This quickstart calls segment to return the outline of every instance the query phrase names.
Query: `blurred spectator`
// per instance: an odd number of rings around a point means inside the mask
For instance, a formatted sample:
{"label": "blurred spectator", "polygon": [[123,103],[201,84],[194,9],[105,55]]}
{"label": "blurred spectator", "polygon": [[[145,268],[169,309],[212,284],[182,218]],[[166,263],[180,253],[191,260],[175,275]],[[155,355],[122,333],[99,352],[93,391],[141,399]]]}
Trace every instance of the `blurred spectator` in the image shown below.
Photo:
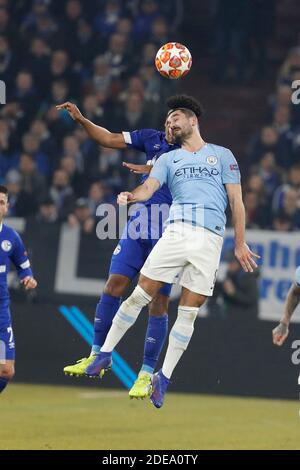
{"label": "blurred spectator", "polygon": [[66,170],[59,169],[54,172],[52,184],[50,188],[50,195],[54,202],[59,216],[60,220],[65,220],[68,216],[72,209],[75,201],[74,191],[70,185],[70,180]]}
{"label": "blurred spectator", "polygon": [[299,47],[292,48],[289,53],[287,58],[283,64],[280,70],[279,75],[279,79],[281,83],[285,83],[290,84],[291,80],[291,76],[294,71],[300,69],[300,47],[298,46]]}
{"label": "blurred spectator", "polygon": [[104,36],[106,37],[110,35],[115,32],[118,22],[121,17],[122,13],[122,2],[119,0],[107,0],[103,11],[99,12],[94,21],[94,25],[96,30]]}
{"label": "blurred spectator", "polygon": [[[234,81],[240,84],[244,82],[246,78],[247,66],[250,61],[249,46],[249,42],[251,27],[252,10],[253,6],[250,0],[245,0],[241,2],[237,0],[228,0],[225,2],[221,0],[217,0],[216,5],[216,13],[214,30],[216,34],[216,45],[217,57],[215,77],[218,81],[225,82],[229,79]],[[233,60],[233,76],[229,77],[229,66],[231,56]]]}
{"label": "blurred spectator", "polygon": [[28,154],[33,156],[36,162],[37,167],[40,173],[46,176],[49,175],[49,163],[47,155],[41,151],[40,146],[40,142],[38,138],[30,133],[28,133],[23,135],[22,142],[22,151]]}
{"label": "blurred spectator", "polygon": [[2,80],[6,83],[7,87],[7,91],[10,95],[13,86],[12,83],[13,79],[15,76],[17,67],[16,58],[11,48],[7,37],[0,34],[0,75]]}
{"label": "blurred spectator", "polygon": [[281,179],[280,174],[276,166],[274,152],[266,152],[262,157],[260,163],[256,168],[258,173],[262,179],[266,194],[270,196],[274,193],[275,189],[279,186]]}
{"label": "blurred spectator", "polygon": [[292,231],[293,228],[291,219],[290,218],[287,214],[283,213],[281,211],[274,215],[272,227],[273,230],[281,232],[287,232]]}
{"label": "blurred spectator", "polygon": [[27,192],[22,189],[22,178],[20,174],[17,170],[13,169],[8,172],[6,176],[5,183],[9,193],[9,201],[8,216],[21,217],[28,217],[35,214],[37,210],[37,203],[36,199],[33,194]]}
{"label": "blurred spectator", "polygon": [[123,78],[128,69],[129,63],[129,59],[127,45],[127,40],[126,36],[116,33],[111,36],[109,40],[108,49],[104,55],[105,58],[108,62],[111,68],[111,76],[114,78]]}
{"label": "blurred spectator", "polygon": [[295,189],[291,188],[284,192],[283,196],[283,200],[282,204],[281,213],[285,215],[290,219],[291,223],[292,229],[299,229],[300,227],[300,220],[299,197],[299,193],[300,192]]}
{"label": "blurred spectator", "polygon": [[[144,104],[139,94],[137,93],[131,93],[127,98],[125,104],[125,108],[121,117],[119,114],[120,124],[120,129],[136,129],[144,127],[146,128],[150,126],[148,126],[148,115],[146,115],[144,108]],[[154,121],[152,126],[156,127],[156,123]]]}
{"label": "blurred spectator", "polygon": [[58,221],[58,217],[57,208],[50,196],[44,198],[41,202],[39,206],[38,214],[36,215],[36,219],[38,222],[50,224],[54,223]]}
{"label": "blurred spectator", "polygon": [[33,156],[25,153],[20,156],[19,170],[21,178],[22,189],[28,193],[32,194],[33,197],[38,200],[41,200],[46,191],[46,182],[44,177],[37,171],[35,160]]}
{"label": "blurred spectator", "polygon": [[80,227],[83,232],[87,234],[91,234],[94,230],[95,226],[95,221],[92,215],[88,200],[83,198],[81,198],[76,200],[75,207],[74,211],[68,216],[68,223],[71,228]]}
{"label": "blurred spectator", "polygon": [[230,251],[225,254],[225,261],[228,263],[224,282],[216,283],[214,298],[217,295],[222,296],[224,303],[225,317],[232,321],[241,323],[247,325],[247,324],[256,320],[258,316],[258,308],[259,294],[258,281],[259,273],[257,268],[253,273],[245,272],[235,257],[233,252]]}
{"label": "blurred spectator", "polygon": [[278,187],[274,193],[272,202],[272,206],[274,213],[282,209],[283,205],[284,194],[289,190],[292,189],[296,190],[298,195],[298,199],[300,200],[300,165],[295,165],[290,168],[289,175],[287,183],[284,184]]}
{"label": "blurred spectator", "polygon": [[24,60],[24,64],[32,73],[34,80],[38,87],[40,94],[44,97],[47,93],[47,88],[49,85],[49,75],[48,77],[50,62],[50,57],[51,51],[48,45],[42,38],[38,37],[33,37],[33,39],[31,40],[29,53],[25,56]]}
{"label": "blurred spectator", "polygon": [[92,183],[89,190],[88,199],[88,204],[92,215],[95,217],[97,208],[101,203],[105,203],[108,202],[106,193],[107,193],[106,187],[105,186],[101,181],[97,181],[97,182]]}
{"label": "blurred spectator", "polygon": [[160,15],[158,2],[155,0],[141,0],[140,5],[140,11],[135,19],[134,23],[133,32],[136,40],[138,41],[145,40],[149,38],[151,34],[153,24],[156,18]]}
{"label": "blurred spectator", "polygon": [[108,92],[110,88],[112,80],[111,66],[109,65],[109,61],[107,57],[102,56],[98,56],[94,61],[94,70],[93,83],[95,91]]}
{"label": "blurred spectator", "polygon": [[250,165],[252,165],[260,161],[262,157],[266,152],[270,152],[274,153],[276,164],[277,165],[283,168],[287,168],[291,166],[292,163],[291,146],[290,142],[286,139],[284,135],[280,137],[276,129],[271,126],[264,126],[251,140],[249,146],[248,153],[248,157]]}
{"label": "blurred spectator", "polygon": [[249,230],[251,228],[253,229],[258,228],[261,226],[260,224],[264,223],[263,218],[259,216],[259,199],[257,193],[252,191],[249,191],[244,194],[245,218],[246,216],[246,226]]}

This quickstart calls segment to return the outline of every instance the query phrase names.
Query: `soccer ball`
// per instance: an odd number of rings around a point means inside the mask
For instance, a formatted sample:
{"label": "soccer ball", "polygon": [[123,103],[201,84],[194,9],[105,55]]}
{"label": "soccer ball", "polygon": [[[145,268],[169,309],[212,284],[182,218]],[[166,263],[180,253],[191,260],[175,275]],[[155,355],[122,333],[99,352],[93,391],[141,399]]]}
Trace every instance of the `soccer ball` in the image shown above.
{"label": "soccer ball", "polygon": [[189,71],[191,67],[192,63],[192,57],[190,51],[183,45],[177,42],[171,42],[162,46],[158,51],[156,55],[155,62],[156,67],[158,71],[163,77],[171,79],[177,79],[186,75]]}

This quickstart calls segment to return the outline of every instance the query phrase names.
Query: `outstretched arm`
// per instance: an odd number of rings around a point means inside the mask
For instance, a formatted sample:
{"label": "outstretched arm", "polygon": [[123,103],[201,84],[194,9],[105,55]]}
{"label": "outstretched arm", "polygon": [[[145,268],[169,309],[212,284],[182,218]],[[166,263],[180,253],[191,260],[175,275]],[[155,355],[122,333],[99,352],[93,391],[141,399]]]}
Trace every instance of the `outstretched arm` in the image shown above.
{"label": "outstretched arm", "polygon": [[160,185],[159,181],[153,177],[149,177],[144,183],[136,188],[131,192],[121,192],[118,197],[117,201],[119,205],[126,205],[130,203],[140,202],[148,200],[153,194],[153,193],[159,189]]}
{"label": "outstretched arm", "polygon": [[92,122],[83,116],[80,111],[76,105],[70,102],[66,102],[62,104],[57,106],[56,105],[57,110],[67,110],[72,118],[83,126],[87,133],[89,137],[97,142],[101,145],[105,147],[117,149],[122,149],[127,147],[122,133],[112,133],[107,129],[97,125]]}
{"label": "outstretched arm", "polygon": [[281,346],[284,342],[288,336],[289,332],[289,324],[292,316],[294,312],[300,301],[300,287],[295,284],[293,284],[290,289],[287,296],[284,307],[284,312],[280,322],[278,326],[272,331],[273,341],[273,345]]}

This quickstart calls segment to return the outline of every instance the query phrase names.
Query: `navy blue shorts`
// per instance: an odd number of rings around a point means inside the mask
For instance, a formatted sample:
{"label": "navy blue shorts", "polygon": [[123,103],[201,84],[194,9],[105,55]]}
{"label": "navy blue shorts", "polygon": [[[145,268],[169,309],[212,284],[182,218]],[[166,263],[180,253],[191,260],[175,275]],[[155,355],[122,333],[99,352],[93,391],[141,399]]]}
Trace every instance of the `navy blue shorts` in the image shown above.
{"label": "navy blue shorts", "polygon": [[15,347],[14,338],[9,307],[0,307],[0,361],[11,360],[15,360]]}
{"label": "navy blue shorts", "polygon": [[[159,239],[142,238],[132,239],[127,236],[127,231],[128,223],[123,232],[123,234],[118,244],[113,253],[109,270],[109,274],[118,274],[123,275],[131,279],[135,278],[138,275],[148,256]],[[161,295],[169,296],[172,288],[172,284],[165,284],[160,290]]]}

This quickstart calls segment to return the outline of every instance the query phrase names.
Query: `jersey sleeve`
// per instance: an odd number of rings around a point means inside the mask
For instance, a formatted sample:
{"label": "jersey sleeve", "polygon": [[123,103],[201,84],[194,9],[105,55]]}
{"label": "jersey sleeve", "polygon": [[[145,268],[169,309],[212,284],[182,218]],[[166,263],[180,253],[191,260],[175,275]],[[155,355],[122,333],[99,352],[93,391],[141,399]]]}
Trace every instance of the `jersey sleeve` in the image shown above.
{"label": "jersey sleeve", "polygon": [[128,146],[137,150],[144,152],[146,151],[145,146],[146,141],[150,139],[156,131],[152,129],[142,129],[140,130],[135,130],[131,132],[125,131],[122,132],[125,142]]}
{"label": "jersey sleeve", "polygon": [[167,183],[168,175],[168,154],[162,154],[159,158],[155,163],[149,175],[149,177],[151,177],[155,178],[159,181],[160,185],[161,186]]}
{"label": "jersey sleeve", "polygon": [[11,261],[12,261],[16,268],[20,279],[23,279],[28,276],[33,276],[33,274],[30,266],[30,262],[28,258],[27,253],[22,240],[17,233],[15,238],[12,252],[10,256]]}
{"label": "jersey sleeve", "polygon": [[237,162],[234,156],[230,150],[226,149],[225,149],[224,153],[223,153],[221,158],[222,164],[222,178],[223,184],[231,183],[236,184],[240,184],[241,182],[241,177],[239,167]]}

